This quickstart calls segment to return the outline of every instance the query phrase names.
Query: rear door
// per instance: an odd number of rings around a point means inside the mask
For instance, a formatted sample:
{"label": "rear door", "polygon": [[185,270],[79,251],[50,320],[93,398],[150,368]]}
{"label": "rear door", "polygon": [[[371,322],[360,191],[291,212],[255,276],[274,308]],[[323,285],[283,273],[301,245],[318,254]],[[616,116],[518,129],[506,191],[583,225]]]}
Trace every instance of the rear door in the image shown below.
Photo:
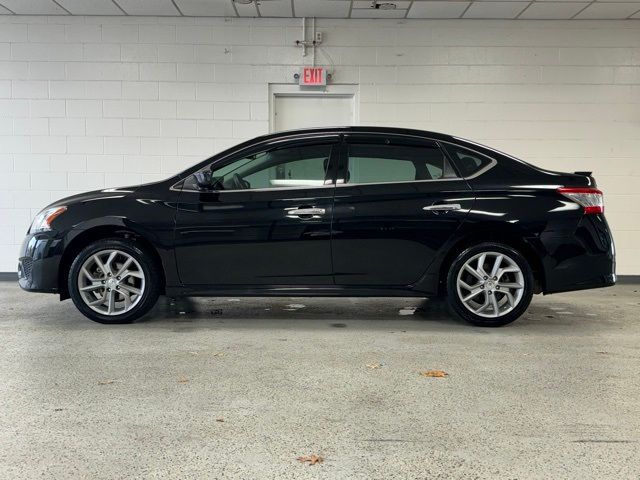
{"label": "rear door", "polygon": [[342,146],[334,204],[334,214],[332,230],[332,254],[334,270],[334,280],[337,285],[380,286],[407,286],[419,282],[430,264],[463,221],[473,204],[474,198],[467,182],[458,176],[451,166],[443,151],[435,141],[413,137],[373,134],[348,134]]}

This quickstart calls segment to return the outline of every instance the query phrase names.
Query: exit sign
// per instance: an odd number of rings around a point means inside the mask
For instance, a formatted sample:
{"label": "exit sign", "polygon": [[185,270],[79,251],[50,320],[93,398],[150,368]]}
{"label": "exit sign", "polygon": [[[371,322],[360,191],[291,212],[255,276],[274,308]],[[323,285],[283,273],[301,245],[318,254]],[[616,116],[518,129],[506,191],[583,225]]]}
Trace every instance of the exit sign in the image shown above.
{"label": "exit sign", "polygon": [[321,67],[304,67],[301,71],[299,79],[299,86],[325,86],[327,83],[327,73],[325,68]]}

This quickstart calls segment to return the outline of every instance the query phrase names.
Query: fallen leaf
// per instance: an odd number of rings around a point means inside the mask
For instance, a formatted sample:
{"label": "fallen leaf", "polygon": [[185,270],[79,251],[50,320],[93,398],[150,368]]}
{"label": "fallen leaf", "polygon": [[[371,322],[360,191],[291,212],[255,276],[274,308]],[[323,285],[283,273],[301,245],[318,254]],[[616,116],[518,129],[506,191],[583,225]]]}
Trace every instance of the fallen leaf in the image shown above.
{"label": "fallen leaf", "polygon": [[608,354],[608,352],[606,351],[598,351],[595,353],[600,354]]}
{"label": "fallen leaf", "polygon": [[365,366],[371,369],[379,369],[381,366],[381,364],[377,363],[370,363],[372,364],[368,364]]}
{"label": "fallen leaf", "polygon": [[442,378],[446,377],[450,374],[441,370],[428,370],[426,371],[421,371],[420,374],[421,375],[425,377],[429,377]]}
{"label": "fallen leaf", "polygon": [[108,380],[100,381],[99,380],[98,385],[106,385],[113,384],[114,382],[114,380],[110,379]]}
{"label": "fallen leaf", "polygon": [[309,463],[309,465],[313,465],[324,462],[324,458],[318,455],[314,454],[311,455],[301,456],[296,459],[301,463]]}
{"label": "fallen leaf", "polygon": [[185,377],[180,377],[178,380],[179,383],[185,383],[189,382],[189,379]]}
{"label": "fallen leaf", "polygon": [[213,354],[214,357],[222,357],[224,356],[224,352],[218,352]]}
{"label": "fallen leaf", "polygon": [[216,418],[216,422],[224,422],[224,419],[222,418]]}

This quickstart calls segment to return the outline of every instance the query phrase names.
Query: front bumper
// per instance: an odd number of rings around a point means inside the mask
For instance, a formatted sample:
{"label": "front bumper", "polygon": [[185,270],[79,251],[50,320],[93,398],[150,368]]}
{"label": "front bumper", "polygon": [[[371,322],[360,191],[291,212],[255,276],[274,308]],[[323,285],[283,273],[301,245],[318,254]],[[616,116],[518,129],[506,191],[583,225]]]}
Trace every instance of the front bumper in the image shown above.
{"label": "front bumper", "polygon": [[59,288],[58,273],[60,264],[62,245],[62,240],[57,238],[54,232],[49,231],[33,234],[28,234],[23,242],[20,252],[20,256],[18,262],[18,282],[21,288],[25,290],[34,292],[59,293]]}

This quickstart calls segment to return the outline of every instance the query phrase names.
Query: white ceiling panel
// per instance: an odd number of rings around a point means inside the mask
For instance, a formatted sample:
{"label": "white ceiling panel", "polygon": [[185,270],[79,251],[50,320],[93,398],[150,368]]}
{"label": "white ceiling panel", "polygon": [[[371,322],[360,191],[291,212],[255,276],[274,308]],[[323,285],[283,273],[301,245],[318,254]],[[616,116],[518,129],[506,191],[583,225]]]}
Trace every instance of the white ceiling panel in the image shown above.
{"label": "white ceiling panel", "polygon": [[580,3],[578,2],[564,2],[560,3],[542,2],[534,2],[518,17],[521,19],[570,19],[586,6],[590,3],[587,2]]}
{"label": "white ceiling panel", "polygon": [[289,18],[294,17],[398,19],[402,18],[441,19],[463,18],[468,19],[520,19],[527,20],[550,19],[640,19],[640,0],[377,0],[378,5],[391,4],[396,8],[371,8],[375,0],[65,0],[0,0],[0,15],[22,14],[27,15],[114,15],[220,17],[274,17]]}
{"label": "white ceiling panel", "polygon": [[74,15],[124,15],[123,11],[117,7],[115,3],[110,0],[57,0],[62,7]]}
{"label": "white ceiling panel", "polygon": [[292,17],[292,10],[291,6],[292,4],[291,0],[261,0],[258,6],[261,16],[266,17]]}
{"label": "white ceiling panel", "polygon": [[639,10],[640,6],[636,3],[623,3],[603,2],[601,3],[593,3],[582,12],[575,17],[578,19],[622,19],[627,18]]}
{"label": "white ceiling panel", "polygon": [[294,0],[295,17],[313,17],[336,18],[348,18],[351,2],[347,0]]}
{"label": "white ceiling panel", "polygon": [[490,1],[484,2],[474,2],[465,13],[463,18],[486,19],[512,19],[517,17],[519,13],[523,11],[529,4],[529,2],[511,1],[502,2]]}
{"label": "white ceiling panel", "polygon": [[229,16],[236,16],[235,10],[233,8],[231,0],[175,0],[177,5],[185,16],[216,16],[220,17]]}
{"label": "white ceiling panel", "polygon": [[176,16],[180,14],[170,0],[116,0],[122,9],[130,15],[159,16]]}
{"label": "white ceiling panel", "polygon": [[55,3],[50,0],[0,0],[0,4],[7,9],[16,14],[33,15],[64,15],[69,14],[62,8],[61,8]]}
{"label": "white ceiling panel", "polygon": [[430,18],[434,19],[441,18],[458,18],[466,10],[470,3],[467,1],[426,1],[424,2],[415,2],[409,11],[408,18]]}

